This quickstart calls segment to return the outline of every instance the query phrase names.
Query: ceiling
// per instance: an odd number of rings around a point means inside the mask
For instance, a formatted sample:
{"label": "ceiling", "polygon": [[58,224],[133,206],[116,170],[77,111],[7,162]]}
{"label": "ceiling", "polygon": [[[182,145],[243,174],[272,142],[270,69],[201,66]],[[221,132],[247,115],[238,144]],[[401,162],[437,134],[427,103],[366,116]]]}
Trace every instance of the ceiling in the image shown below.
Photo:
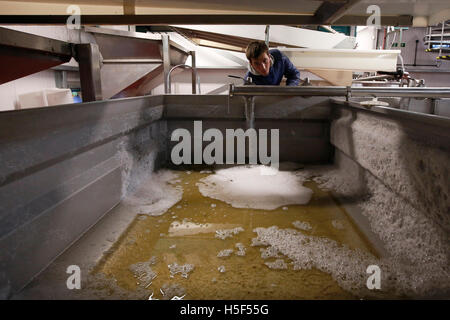
{"label": "ceiling", "polygon": [[382,25],[414,25],[418,26],[433,25],[444,20],[450,19],[450,0],[330,0],[326,1],[304,0],[226,0],[100,0],[96,1],[88,0],[75,1],[69,0],[49,0],[39,1],[23,0],[21,1],[0,1],[0,23],[63,23],[67,17],[67,9],[69,5],[80,5],[83,24],[126,24],[149,25],[188,24],[257,24],[310,25],[366,25],[367,19],[371,13],[367,12],[368,7],[375,5],[379,7]]}

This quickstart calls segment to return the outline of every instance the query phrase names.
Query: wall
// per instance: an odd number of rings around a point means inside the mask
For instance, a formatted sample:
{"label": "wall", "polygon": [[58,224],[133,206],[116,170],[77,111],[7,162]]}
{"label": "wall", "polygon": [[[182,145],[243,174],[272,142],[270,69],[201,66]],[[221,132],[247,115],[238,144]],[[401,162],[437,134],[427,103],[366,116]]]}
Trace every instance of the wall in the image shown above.
{"label": "wall", "polygon": [[334,103],[335,112],[331,127],[331,142],[336,147],[335,158],[336,169],[329,180],[327,187],[334,188],[339,196],[347,203],[356,204],[361,212],[368,220],[372,231],[382,240],[389,255],[403,264],[412,268],[410,277],[417,277],[416,289],[419,295],[430,296],[448,291],[450,248],[449,238],[450,230],[450,186],[448,182],[450,177],[450,119],[435,117],[392,110],[387,115],[375,110],[369,111],[354,107],[349,107],[344,103]]}
{"label": "wall", "polygon": [[[270,129],[279,129],[279,153],[280,161],[291,161],[303,163],[329,163],[332,159],[333,149],[329,141],[330,109],[327,97],[318,97],[304,98],[298,97],[255,97],[255,129],[268,129],[268,148],[270,152]],[[178,95],[178,96],[165,96],[165,110],[164,117],[167,121],[168,133],[168,139],[174,129],[183,128],[188,130],[193,138],[193,131],[194,121],[202,120],[203,132],[209,128],[216,128],[220,130],[224,138],[223,143],[224,149],[226,145],[225,130],[229,129],[246,128],[245,110],[243,97],[233,97],[230,101],[229,113],[227,96],[212,95],[203,97]],[[169,151],[177,142],[169,141],[168,146]],[[206,142],[202,144],[206,146],[210,142]],[[226,155],[225,149],[222,154]]]}
{"label": "wall", "polygon": [[[425,52],[426,46],[423,40],[428,28],[411,28],[403,31],[402,40],[406,45],[405,47],[394,47],[391,49],[400,49],[403,58],[406,71],[410,73],[411,77],[418,79],[424,79],[426,87],[450,87],[450,61],[443,61],[439,62],[436,58],[439,54],[435,52]],[[383,32],[381,28],[378,34],[378,46],[380,49],[383,42]],[[393,36],[391,33],[386,44],[386,49],[388,49],[392,42]],[[398,67],[401,67],[400,58],[398,62]],[[398,33],[396,37],[396,43],[399,39]],[[417,51],[416,48],[416,40],[417,42]]]}
{"label": "wall", "polygon": [[67,105],[50,108],[40,108],[0,113],[0,200],[0,298],[4,298],[19,290],[92,226],[107,212],[116,205],[133,185],[151,174],[154,168],[165,160],[165,124],[160,120],[163,114],[162,97],[141,98],[89,103],[81,105]]}

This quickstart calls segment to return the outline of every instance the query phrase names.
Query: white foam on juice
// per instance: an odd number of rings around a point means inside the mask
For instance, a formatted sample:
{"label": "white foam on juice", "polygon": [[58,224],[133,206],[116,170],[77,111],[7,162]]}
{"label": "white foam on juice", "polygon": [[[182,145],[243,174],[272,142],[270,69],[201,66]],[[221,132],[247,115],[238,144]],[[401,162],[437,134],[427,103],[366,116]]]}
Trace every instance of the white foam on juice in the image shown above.
{"label": "white foam on juice", "polygon": [[185,278],[188,278],[190,272],[194,270],[194,266],[193,264],[189,264],[179,265],[175,262],[176,263],[169,264],[168,266],[170,273],[170,278],[173,278],[175,274],[181,273],[181,276]]}
{"label": "white foam on juice", "polygon": [[261,168],[266,166],[251,165],[253,166],[241,166],[218,170],[213,174],[202,179],[197,183],[200,193],[204,196],[223,201],[236,208],[249,208],[267,210],[273,210],[288,205],[305,204],[309,202],[313,192],[312,190],[303,186],[304,180],[293,172],[283,171],[279,171],[273,168],[268,168],[264,171],[271,170],[271,174],[261,174]]}
{"label": "white foam on juice", "polygon": [[140,185],[136,192],[128,196],[124,200],[124,202],[132,206],[137,214],[147,214],[153,216],[158,216],[163,214],[170,208],[182,199],[183,191],[182,186],[175,186],[178,175],[169,170],[162,170],[154,174]]}
{"label": "white foam on juice", "polygon": [[[336,280],[340,287],[357,296],[364,298],[385,298],[395,296],[400,298],[411,297],[422,297],[439,296],[448,292],[448,273],[442,269],[434,273],[427,272],[430,266],[424,265],[413,265],[405,263],[395,257],[383,258],[378,258],[367,252],[357,249],[350,249],[347,245],[342,245],[333,240],[321,237],[309,236],[293,229],[281,229],[276,226],[266,228],[256,228],[252,230],[258,234],[255,243],[265,243],[268,247],[261,252],[266,256],[269,251],[278,252],[292,260],[293,270],[308,270],[314,268],[329,274]],[[366,269],[372,265],[377,265],[381,271],[381,290],[370,290],[367,286],[369,275]]]}
{"label": "white foam on juice", "polygon": [[143,262],[139,262],[134,264],[129,267],[130,271],[132,271],[137,279],[139,280],[139,285],[144,286],[142,287],[147,287],[151,284],[153,279],[156,278],[157,274],[152,270],[151,265],[154,265],[156,262],[156,257],[153,256],[149,261]]}
{"label": "white foam on juice", "polygon": [[245,246],[241,243],[236,243],[235,245],[238,250],[236,253],[236,255],[241,256],[245,256],[246,254],[246,250]]}
{"label": "white foam on juice", "polygon": [[289,267],[283,259],[278,259],[272,262],[265,262],[265,266],[266,265],[271,269],[286,269]]}
{"label": "white foam on juice", "polygon": [[218,254],[217,257],[228,257],[232,254],[234,250],[232,249],[223,249],[225,250],[221,250]]}
{"label": "white foam on juice", "polygon": [[237,228],[229,229],[222,229],[216,230],[216,232],[215,237],[219,239],[225,240],[226,238],[233,237],[233,235],[237,235],[239,233],[244,231],[245,230],[241,227],[235,227]]}
{"label": "white foam on juice", "polygon": [[295,221],[291,224],[295,227],[299,229],[308,231],[312,229],[311,225],[307,222],[297,221]]}

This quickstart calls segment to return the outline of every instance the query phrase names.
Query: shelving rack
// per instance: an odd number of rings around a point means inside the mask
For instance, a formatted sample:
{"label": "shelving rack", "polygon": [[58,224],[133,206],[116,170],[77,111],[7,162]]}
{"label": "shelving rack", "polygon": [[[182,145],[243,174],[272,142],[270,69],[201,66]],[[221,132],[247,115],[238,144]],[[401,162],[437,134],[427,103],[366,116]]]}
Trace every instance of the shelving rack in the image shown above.
{"label": "shelving rack", "polygon": [[443,55],[443,53],[450,53],[450,20],[444,21],[437,26],[429,27],[428,32],[424,38],[424,42],[427,47],[426,52],[438,52],[437,59],[443,59],[449,55]]}

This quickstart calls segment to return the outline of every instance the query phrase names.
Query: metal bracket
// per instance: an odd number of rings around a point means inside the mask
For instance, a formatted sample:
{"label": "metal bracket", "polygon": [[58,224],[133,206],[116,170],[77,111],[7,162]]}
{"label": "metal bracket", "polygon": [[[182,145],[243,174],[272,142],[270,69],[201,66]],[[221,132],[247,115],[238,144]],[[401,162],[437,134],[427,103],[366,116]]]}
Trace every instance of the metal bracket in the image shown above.
{"label": "metal bracket", "polygon": [[347,88],[346,93],[346,100],[348,103],[351,97],[351,87],[349,86],[345,87]]}
{"label": "metal bracket", "polygon": [[102,58],[97,44],[88,43],[86,44],[76,44],[76,57],[79,64],[80,79],[81,85],[83,102],[96,101],[102,100],[102,96],[101,75],[100,71],[102,63]]}

